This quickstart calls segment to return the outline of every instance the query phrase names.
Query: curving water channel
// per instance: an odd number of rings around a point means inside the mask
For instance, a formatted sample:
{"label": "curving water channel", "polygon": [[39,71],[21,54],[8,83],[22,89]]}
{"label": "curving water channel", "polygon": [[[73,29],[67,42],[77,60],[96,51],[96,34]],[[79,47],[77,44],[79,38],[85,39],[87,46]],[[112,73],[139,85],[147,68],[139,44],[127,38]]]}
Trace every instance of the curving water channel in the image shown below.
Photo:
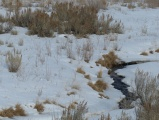
{"label": "curving water channel", "polygon": [[[119,75],[115,72],[119,69],[122,69],[126,67],[126,66],[140,64],[140,63],[151,62],[149,61],[132,61],[134,62],[125,63],[123,62],[122,64],[118,65],[111,69],[110,76],[114,81],[112,84],[116,90],[117,89],[120,90],[125,96],[124,100],[125,100],[129,101],[130,104],[131,102],[136,100],[136,97],[134,93],[128,91],[128,87],[131,87],[123,82],[121,81],[126,77],[124,76]],[[123,105],[122,101],[120,102],[119,103],[119,108],[121,109],[123,108],[122,103]]]}

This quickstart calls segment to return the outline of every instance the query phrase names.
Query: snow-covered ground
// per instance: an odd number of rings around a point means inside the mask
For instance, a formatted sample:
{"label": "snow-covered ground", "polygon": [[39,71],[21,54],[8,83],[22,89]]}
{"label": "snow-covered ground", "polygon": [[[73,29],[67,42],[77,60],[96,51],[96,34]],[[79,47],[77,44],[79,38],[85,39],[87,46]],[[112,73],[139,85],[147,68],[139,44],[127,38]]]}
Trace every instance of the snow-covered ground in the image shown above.
{"label": "snow-covered ground", "polygon": [[[14,29],[18,31],[18,35],[12,35],[9,33],[0,35],[0,40],[4,41],[4,45],[0,45],[0,109],[11,107],[18,103],[25,109],[27,116],[23,117],[13,117],[17,120],[51,120],[61,115],[63,108],[57,105],[51,104],[45,104],[45,111],[40,115],[33,106],[35,105],[37,101],[42,102],[48,99],[64,106],[67,107],[73,102],[87,101],[88,113],[85,115],[91,120],[97,120],[101,114],[106,114],[110,113],[112,120],[116,120],[122,111],[118,107],[118,103],[124,96],[120,91],[115,89],[111,84],[113,81],[108,74],[108,69],[100,66],[96,66],[95,62],[105,54],[117,47],[119,50],[115,52],[122,61],[131,62],[129,61],[152,60],[152,62],[129,66],[121,70],[118,70],[117,73],[126,77],[123,81],[133,87],[134,83],[134,77],[136,69],[144,70],[144,71],[152,73],[153,75],[157,75],[159,70],[159,64],[157,60],[159,60],[159,53],[148,54],[148,56],[143,56],[139,54],[143,52],[155,51],[159,46],[159,9],[153,9],[147,8],[143,9],[138,7],[134,9],[129,9],[120,5],[110,5],[107,10],[100,10],[99,15],[105,14],[106,15],[110,14],[116,20],[121,20],[124,26],[124,34],[117,34],[117,40],[115,41],[104,41],[105,37],[110,37],[113,35],[90,35],[89,38],[84,38],[78,39],[71,35],[64,35],[55,33],[55,37],[51,38],[40,38],[35,35],[31,36],[26,35],[28,29],[19,27],[14,27]],[[22,64],[20,70],[16,73],[12,73],[8,71],[7,65],[5,60],[7,56],[5,56],[8,51],[13,51],[14,48],[22,53]],[[86,84],[90,81],[94,82],[98,80],[97,74],[101,69],[103,73],[102,79],[108,84],[108,88],[102,93],[110,98],[108,99],[104,98],[100,98],[99,94]],[[87,40],[93,45],[93,55],[89,63],[83,61],[79,50]],[[86,73],[90,75],[91,80],[86,79],[82,74],[76,72],[78,67],[82,67]],[[134,109],[124,110],[134,117]],[[68,58],[68,48],[73,56],[74,59]],[[19,47],[18,43],[20,40],[24,40],[24,45]],[[1,6],[0,13],[4,15],[5,9]],[[8,43],[13,43],[13,47],[7,47]],[[71,92],[76,92],[72,95],[66,95]],[[106,44],[107,50],[102,50]],[[9,120],[9,118],[0,118],[4,120]]]}

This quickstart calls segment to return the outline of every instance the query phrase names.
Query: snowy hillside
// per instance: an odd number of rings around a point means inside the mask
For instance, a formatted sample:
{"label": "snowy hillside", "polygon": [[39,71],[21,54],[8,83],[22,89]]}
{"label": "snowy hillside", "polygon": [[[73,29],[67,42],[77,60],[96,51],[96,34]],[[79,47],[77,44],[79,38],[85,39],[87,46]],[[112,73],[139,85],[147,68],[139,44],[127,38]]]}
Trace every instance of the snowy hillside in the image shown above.
{"label": "snowy hillside", "polygon": [[[62,111],[68,107],[72,107],[72,109],[82,101],[87,102],[88,111],[84,116],[90,120],[98,120],[102,114],[107,116],[109,113],[112,120],[116,120],[120,117],[123,110],[135,120],[135,109],[134,105],[131,109],[119,109],[118,103],[126,96],[121,91],[114,88],[112,84],[114,81],[109,74],[110,68],[95,64],[104,54],[108,54],[111,50],[119,57],[119,64],[121,61],[127,63],[134,61],[142,61],[144,62],[133,65],[129,65],[122,69],[117,69],[116,74],[126,76],[122,81],[131,87],[127,87],[130,92],[134,88],[135,90],[135,74],[138,69],[150,73],[154,76],[157,76],[159,72],[159,54],[156,49],[159,49],[159,9],[145,8],[136,6],[134,9],[130,9],[126,6],[123,6],[122,3],[117,3],[108,5],[106,10],[100,9],[97,14],[99,18],[104,14],[105,16],[109,15],[113,17],[114,20],[120,21],[123,25],[123,34],[114,33],[104,34],[105,35],[90,34],[83,38],[82,37],[78,38],[72,34],[60,34],[55,31],[52,37],[39,37],[36,35],[28,35],[28,28],[24,27],[14,26],[11,32],[0,34],[0,111],[6,108],[13,107],[18,103],[25,111],[27,116],[14,116],[13,119],[20,120],[54,120],[61,117]],[[7,62],[9,54],[9,52],[21,56],[21,64],[18,70],[14,72],[9,71],[8,67],[10,63]],[[106,84],[106,88],[100,91],[92,89],[90,84],[95,85],[98,80],[104,81]],[[40,102],[45,107],[40,113],[33,107]],[[0,8],[0,13],[5,16],[9,9],[1,5]],[[84,60],[84,54],[90,55],[90,59],[89,62]],[[8,120],[12,119],[7,117],[0,117],[1,120]],[[77,71],[80,67],[85,73],[81,73]],[[33,10],[40,8],[32,6],[30,8]],[[48,15],[52,12],[48,11]],[[25,7],[21,8],[25,10]]]}

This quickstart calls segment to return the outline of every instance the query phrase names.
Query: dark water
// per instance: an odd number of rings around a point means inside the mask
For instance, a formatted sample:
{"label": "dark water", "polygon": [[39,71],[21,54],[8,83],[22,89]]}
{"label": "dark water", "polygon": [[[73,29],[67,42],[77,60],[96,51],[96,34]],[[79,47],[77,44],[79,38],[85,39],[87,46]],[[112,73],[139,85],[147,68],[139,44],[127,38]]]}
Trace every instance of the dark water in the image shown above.
{"label": "dark water", "polygon": [[[110,76],[114,81],[112,84],[116,90],[117,89],[120,90],[125,96],[124,100],[126,100],[130,102],[130,103],[136,100],[136,97],[134,93],[128,91],[128,87],[131,87],[123,82],[121,81],[126,77],[124,76],[118,75],[115,71],[119,69],[122,69],[126,67],[126,66],[133,65],[141,63],[149,62],[151,61],[132,61],[134,62],[125,63],[119,64],[121,65],[115,66],[115,67],[111,69]],[[119,102],[119,108],[121,109],[123,108],[121,104],[123,104]]]}

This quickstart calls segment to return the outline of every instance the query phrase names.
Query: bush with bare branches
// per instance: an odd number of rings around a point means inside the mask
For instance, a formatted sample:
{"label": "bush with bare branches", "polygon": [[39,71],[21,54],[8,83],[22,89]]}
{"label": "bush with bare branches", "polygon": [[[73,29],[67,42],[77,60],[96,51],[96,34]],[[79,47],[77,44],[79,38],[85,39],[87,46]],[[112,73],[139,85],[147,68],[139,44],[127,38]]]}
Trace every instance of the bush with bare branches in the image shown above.
{"label": "bush with bare branches", "polygon": [[136,91],[135,91],[137,96],[140,100],[140,104],[136,110],[136,116],[137,120],[158,120],[159,116],[159,108],[158,110],[159,106],[159,92],[158,85],[159,75],[156,77],[152,77],[149,73],[138,70],[135,75],[135,79]]}
{"label": "bush with bare branches", "polygon": [[9,72],[17,72],[21,65],[22,57],[22,55],[16,53],[16,51],[15,49],[13,53],[9,52],[7,53],[6,57],[6,61]]}
{"label": "bush with bare branches", "polygon": [[87,103],[88,102],[83,102],[85,101],[81,102],[74,108],[76,109],[65,109],[62,114],[61,119],[62,120],[85,120],[85,119],[84,115],[88,112]]}

